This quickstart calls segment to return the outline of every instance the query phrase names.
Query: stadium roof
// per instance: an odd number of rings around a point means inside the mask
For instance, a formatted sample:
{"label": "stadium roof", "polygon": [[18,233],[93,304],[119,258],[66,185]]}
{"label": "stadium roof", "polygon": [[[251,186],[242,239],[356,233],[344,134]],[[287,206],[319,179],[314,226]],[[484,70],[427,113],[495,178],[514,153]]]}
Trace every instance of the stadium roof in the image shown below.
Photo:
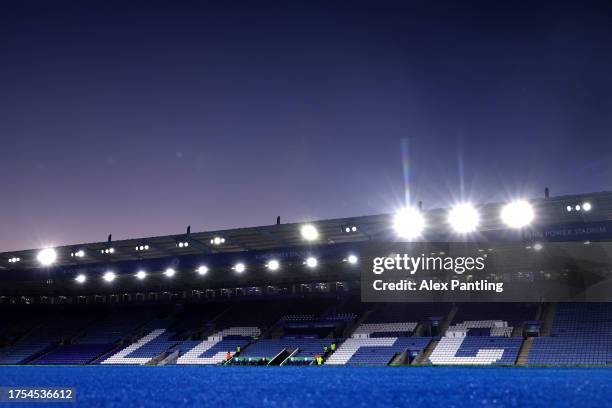
{"label": "stadium roof", "polygon": [[[322,244],[357,242],[373,240],[397,240],[392,227],[393,214],[383,214],[306,222],[201,232],[70,245],[55,247],[59,257],[54,265],[59,267],[95,263],[145,259],[198,254],[235,252],[257,250],[269,250],[306,244],[299,230],[305,224],[311,224],[317,227],[320,239],[315,243]],[[595,193],[534,200],[530,201],[536,210],[538,224],[600,220],[612,220],[612,193],[608,192]],[[0,253],[0,269],[11,270],[37,268],[41,266],[37,259],[38,249]],[[477,206],[480,213],[480,222],[479,231],[497,230],[506,228],[500,220],[499,212],[503,202]],[[427,223],[427,230],[439,233],[450,233],[446,209],[423,210]],[[567,206],[581,205],[585,202],[593,203],[593,212],[566,211]],[[214,244],[215,237],[225,239],[222,244]],[[71,256],[81,250],[85,253],[83,257]],[[356,227],[356,231],[346,232],[346,227]],[[9,262],[17,258],[19,262]],[[138,250],[146,246],[147,250]]]}

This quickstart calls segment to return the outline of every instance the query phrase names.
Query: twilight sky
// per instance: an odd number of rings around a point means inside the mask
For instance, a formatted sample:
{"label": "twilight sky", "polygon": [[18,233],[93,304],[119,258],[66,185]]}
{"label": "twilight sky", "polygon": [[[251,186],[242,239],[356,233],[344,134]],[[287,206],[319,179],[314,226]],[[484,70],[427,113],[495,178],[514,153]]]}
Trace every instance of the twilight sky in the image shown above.
{"label": "twilight sky", "polygon": [[465,186],[465,196],[478,203],[518,196],[535,197],[548,185],[553,195],[612,190],[612,2],[569,3],[534,1],[479,2],[322,0],[302,1],[61,1],[1,0],[0,11],[0,251],[104,240],[111,231],[115,239],[183,232],[189,223],[194,231],[271,224],[279,214],[285,222],[390,212],[402,204],[403,194],[401,139],[410,138],[409,148],[412,195],[428,208],[449,205],[459,198],[461,178]]}

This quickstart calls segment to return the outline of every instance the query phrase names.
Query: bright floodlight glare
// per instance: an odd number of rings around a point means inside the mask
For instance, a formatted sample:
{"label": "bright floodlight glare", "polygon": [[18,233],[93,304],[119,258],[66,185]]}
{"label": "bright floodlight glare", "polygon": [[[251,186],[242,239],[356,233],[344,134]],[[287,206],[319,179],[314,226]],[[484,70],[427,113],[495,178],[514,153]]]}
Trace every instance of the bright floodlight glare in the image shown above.
{"label": "bright floodlight glare", "polygon": [[238,273],[243,273],[246,269],[246,267],[244,263],[239,263],[235,264],[233,269]]}
{"label": "bright floodlight glare", "polygon": [[462,234],[470,233],[475,231],[479,225],[480,219],[478,211],[469,203],[461,203],[452,208],[448,215],[448,221],[455,232]]}
{"label": "bright floodlight glare", "polygon": [[103,276],[103,280],[107,282],[111,282],[115,279],[116,275],[112,272],[106,272]]}
{"label": "bright floodlight glare", "polygon": [[208,268],[206,266],[202,265],[197,268],[196,271],[199,275],[204,275],[208,272]]}
{"label": "bright floodlight glare", "polygon": [[349,255],[347,259],[348,263],[353,264],[357,264],[358,260],[358,257],[355,255],[351,255],[353,254]]}
{"label": "bright floodlight glare", "polygon": [[543,245],[540,243],[536,243],[533,245],[533,249],[537,251],[539,251],[543,249]]}
{"label": "bright floodlight glare", "polygon": [[137,272],[135,276],[136,276],[137,279],[141,280],[145,279],[147,275],[146,272],[142,271],[138,271],[140,272]]}
{"label": "bright floodlight glare", "polygon": [[279,269],[280,268],[280,264],[278,260],[270,260],[267,264],[267,268],[272,271],[275,271]]}
{"label": "bright floodlight glare", "polygon": [[590,203],[591,202],[584,202],[582,206],[583,210],[588,212],[589,211],[593,208],[592,207]]}
{"label": "bright floodlight glare", "polygon": [[176,273],[175,269],[169,268],[163,273],[168,277],[173,277]]}
{"label": "bright floodlight glare", "polygon": [[84,274],[79,274],[75,279],[76,282],[81,283],[81,284],[85,282],[87,278],[86,277]]}
{"label": "bright floodlight glare", "polygon": [[313,241],[317,239],[318,239],[319,235],[318,231],[314,225],[308,224],[303,226],[302,226],[300,231],[303,238],[308,241]]}
{"label": "bright floodlight glare", "polygon": [[397,212],[394,218],[394,228],[399,237],[407,239],[414,239],[418,237],[422,234],[425,227],[425,218],[417,208],[408,207]]}
{"label": "bright floodlight glare", "polygon": [[516,229],[522,228],[527,226],[534,220],[534,212],[530,203],[523,200],[522,200],[509,203],[504,206],[501,212],[501,219],[508,227]]}
{"label": "bright floodlight glare", "polygon": [[314,257],[308,257],[306,260],[306,266],[310,267],[308,268],[313,268],[317,267],[318,263],[318,260]]}
{"label": "bright floodlight glare", "polygon": [[37,259],[41,265],[45,266],[49,266],[53,264],[56,260],[57,259],[57,255],[56,251],[52,248],[45,248],[38,253],[37,258]]}

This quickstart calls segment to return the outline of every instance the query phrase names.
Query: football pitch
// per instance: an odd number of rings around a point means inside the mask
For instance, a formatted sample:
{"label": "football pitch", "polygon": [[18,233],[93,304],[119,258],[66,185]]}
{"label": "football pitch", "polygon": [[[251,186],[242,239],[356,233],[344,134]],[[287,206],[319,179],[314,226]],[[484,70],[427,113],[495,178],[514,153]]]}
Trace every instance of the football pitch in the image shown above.
{"label": "football pitch", "polygon": [[[448,407],[520,407],[531,406],[540,407],[561,406],[586,408],[609,406],[612,393],[612,370],[603,368],[532,368],[404,367],[190,367],[168,366],[164,367],[48,366],[0,366],[0,387],[75,387],[77,405],[104,407],[149,406],[221,406],[226,407],[249,406],[310,407],[328,406],[339,407],[356,407],[401,406],[422,407],[441,406]],[[72,403],[55,403],[51,406],[76,406]],[[43,404],[31,404],[39,407]]]}

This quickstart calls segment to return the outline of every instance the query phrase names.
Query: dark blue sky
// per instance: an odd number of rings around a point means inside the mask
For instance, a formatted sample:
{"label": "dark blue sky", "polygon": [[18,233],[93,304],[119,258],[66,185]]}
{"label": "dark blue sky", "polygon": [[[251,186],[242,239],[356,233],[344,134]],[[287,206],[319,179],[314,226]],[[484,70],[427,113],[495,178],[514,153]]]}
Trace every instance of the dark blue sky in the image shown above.
{"label": "dark blue sky", "polygon": [[459,196],[458,158],[462,158],[466,194],[478,203],[520,195],[534,198],[548,185],[554,195],[612,189],[612,7],[609,2],[571,3],[520,2],[360,1],[251,2],[101,1],[4,1],[0,2],[0,251],[104,239],[111,231],[115,238],[180,233],[190,223],[195,230],[271,224],[278,214],[286,221],[359,215],[393,211],[403,200],[401,138],[409,138],[413,196],[429,207],[447,206]]}

